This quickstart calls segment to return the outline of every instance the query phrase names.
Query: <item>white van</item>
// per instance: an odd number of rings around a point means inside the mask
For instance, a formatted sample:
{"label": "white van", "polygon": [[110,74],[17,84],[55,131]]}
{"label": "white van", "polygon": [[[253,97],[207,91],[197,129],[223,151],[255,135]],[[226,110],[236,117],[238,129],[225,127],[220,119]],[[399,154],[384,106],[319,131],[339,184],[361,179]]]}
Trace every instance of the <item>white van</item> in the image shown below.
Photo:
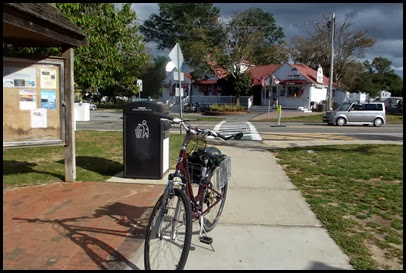
{"label": "white van", "polygon": [[343,102],[337,109],[333,111],[327,112],[323,117],[323,122],[327,123],[330,125],[334,125],[342,126],[346,124],[367,125],[372,124],[377,127],[381,126],[382,124],[386,124],[386,114],[384,104],[383,102],[369,102],[359,103]]}

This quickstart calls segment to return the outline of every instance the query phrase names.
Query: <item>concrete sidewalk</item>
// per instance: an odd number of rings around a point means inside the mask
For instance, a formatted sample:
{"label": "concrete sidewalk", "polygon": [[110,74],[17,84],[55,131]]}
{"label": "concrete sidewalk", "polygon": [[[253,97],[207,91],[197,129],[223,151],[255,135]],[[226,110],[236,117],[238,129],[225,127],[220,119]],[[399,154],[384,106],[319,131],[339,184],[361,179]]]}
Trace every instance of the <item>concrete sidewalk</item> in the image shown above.
{"label": "concrete sidewalk", "polygon": [[[352,269],[347,257],[330,237],[295,186],[291,183],[282,168],[277,164],[274,156],[259,144],[240,147],[221,146],[219,150],[232,157],[232,176],[225,206],[219,224],[209,234],[213,239],[214,252],[209,245],[202,244],[197,238],[199,227],[197,222],[194,226],[191,251],[189,255],[185,269],[194,269],[198,270],[207,269]],[[131,262],[143,270],[143,248],[139,249]]]}

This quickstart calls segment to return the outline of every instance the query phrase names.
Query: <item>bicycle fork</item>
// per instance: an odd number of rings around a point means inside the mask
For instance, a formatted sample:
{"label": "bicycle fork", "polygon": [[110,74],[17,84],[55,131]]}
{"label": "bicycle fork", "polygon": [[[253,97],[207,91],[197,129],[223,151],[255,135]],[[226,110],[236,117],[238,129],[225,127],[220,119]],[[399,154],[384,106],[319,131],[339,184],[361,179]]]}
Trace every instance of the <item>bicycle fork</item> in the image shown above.
{"label": "bicycle fork", "polygon": [[[151,230],[151,234],[155,234],[158,237],[169,240],[175,240],[177,236],[176,224],[177,224],[180,213],[181,207],[180,209],[181,202],[180,198],[179,200],[178,198],[173,218],[172,217],[170,221],[170,225],[171,231],[169,236],[162,235],[162,224],[166,213],[168,213],[167,208],[171,191],[173,190],[173,186],[174,182],[170,182],[166,188],[164,192],[161,205],[159,209],[159,213],[156,221]],[[177,183],[175,182],[175,184],[179,184]]]}

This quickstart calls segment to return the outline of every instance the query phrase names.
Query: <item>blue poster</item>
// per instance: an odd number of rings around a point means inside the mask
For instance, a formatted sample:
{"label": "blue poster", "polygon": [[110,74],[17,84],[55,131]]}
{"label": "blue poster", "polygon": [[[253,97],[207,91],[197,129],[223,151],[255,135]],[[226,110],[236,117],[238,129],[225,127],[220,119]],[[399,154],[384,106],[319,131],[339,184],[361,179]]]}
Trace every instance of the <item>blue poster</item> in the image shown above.
{"label": "blue poster", "polygon": [[42,108],[51,109],[56,109],[56,91],[54,90],[41,90],[41,106]]}

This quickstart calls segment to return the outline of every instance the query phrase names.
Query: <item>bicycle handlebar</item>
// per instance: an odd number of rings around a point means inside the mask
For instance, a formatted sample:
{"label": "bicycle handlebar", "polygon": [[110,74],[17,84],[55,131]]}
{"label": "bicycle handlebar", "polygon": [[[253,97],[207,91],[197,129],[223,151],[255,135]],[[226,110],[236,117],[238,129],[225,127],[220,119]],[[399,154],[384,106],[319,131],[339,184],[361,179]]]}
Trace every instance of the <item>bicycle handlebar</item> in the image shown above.
{"label": "bicycle handlebar", "polygon": [[160,116],[163,118],[170,120],[172,124],[179,124],[185,128],[187,132],[189,132],[195,135],[213,136],[213,137],[222,139],[222,140],[226,141],[234,137],[237,140],[242,138],[243,135],[244,134],[240,132],[229,136],[226,136],[218,132],[209,129],[205,129],[193,128],[183,120],[179,118],[175,118],[168,115],[165,115],[161,114]]}

